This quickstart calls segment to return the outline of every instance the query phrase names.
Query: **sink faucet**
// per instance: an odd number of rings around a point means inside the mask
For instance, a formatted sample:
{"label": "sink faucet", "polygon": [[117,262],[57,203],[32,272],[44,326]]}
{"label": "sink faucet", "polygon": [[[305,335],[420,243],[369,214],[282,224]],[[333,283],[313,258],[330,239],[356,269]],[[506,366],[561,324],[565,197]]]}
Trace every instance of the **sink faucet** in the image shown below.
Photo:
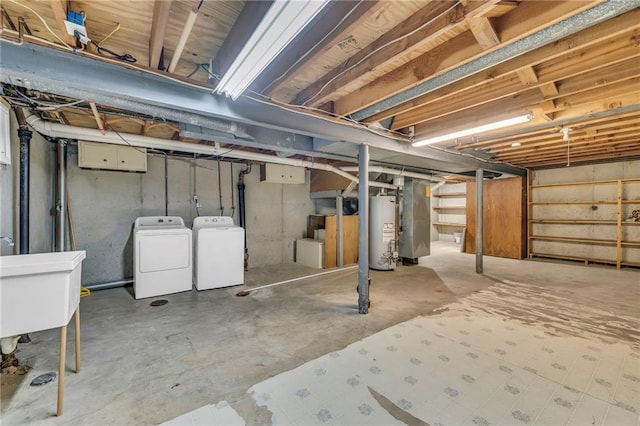
{"label": "sink faucet", "polygon": [[7,236],[1,236],[0,238],[0,242],[2,240],[6,240],[9,246],[14,246],[14,242],[12,238]]}

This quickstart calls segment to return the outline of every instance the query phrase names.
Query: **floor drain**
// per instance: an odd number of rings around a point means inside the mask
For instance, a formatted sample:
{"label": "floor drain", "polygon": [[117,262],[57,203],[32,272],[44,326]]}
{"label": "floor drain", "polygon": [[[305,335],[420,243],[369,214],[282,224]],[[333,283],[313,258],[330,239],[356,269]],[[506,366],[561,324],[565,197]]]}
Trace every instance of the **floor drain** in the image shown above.
{"label": "floor drain", "polygon": [[245,290],[239,292],[235,295],[238,297],[244,297],[250,294],[250,292]]}
{"label": "floor drain", "polygon": [[158,299],[160,300],[156,300],[150,303],[150,306],[156,307],[158,306],[162,306],[168,303],[168,301],[164,299]]}
{"label": "floor drain", "polygon": [[56,373],[54,372],[49,372],[51,373],[46,373],[38,376],[34,379],[32,381],[29,386],[39,386],[52,382],[56,377]]}

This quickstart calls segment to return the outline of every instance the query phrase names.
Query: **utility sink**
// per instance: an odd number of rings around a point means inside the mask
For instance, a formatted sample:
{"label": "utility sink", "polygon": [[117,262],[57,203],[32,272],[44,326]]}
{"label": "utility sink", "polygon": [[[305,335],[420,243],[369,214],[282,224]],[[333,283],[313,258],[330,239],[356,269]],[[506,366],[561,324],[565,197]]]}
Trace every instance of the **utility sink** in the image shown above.
{"label": "utility sink", "polygon": [[0,256],[0,338],[65,326],[68,324],[79,304],[81,279],[81,264],[86,255],[85,251],[62,252],[5,256]]}

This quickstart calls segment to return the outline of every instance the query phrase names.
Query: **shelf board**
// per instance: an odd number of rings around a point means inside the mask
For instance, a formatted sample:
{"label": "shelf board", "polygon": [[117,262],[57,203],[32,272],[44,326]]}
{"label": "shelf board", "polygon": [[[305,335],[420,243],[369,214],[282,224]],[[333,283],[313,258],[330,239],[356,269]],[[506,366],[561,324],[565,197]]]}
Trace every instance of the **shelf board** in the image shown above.
{"label": "shelf board", "polygon": [[[558,259],[582,261],[594,263],[602,263],[616,265],[616,260],[606,259],[591,258],[574,256],[566,255],[559,255],[547,253],[538,253],[533,252],[529,253],[529,257],[537,257]],[[640,267],[640,263],[632,262],[626,262],[624,261],[620,264],[624,266],[629,266]]]}
{"label": "shelf board", "polygon": [[[544,188],[557,187],[578,186],[601,185],[613,184],[617,184],[618,180],[603,180],[599,181],[580,182],[562,183],[549,184],[531,185],[530,187],[531,189]],[[640,178],[629,178],[625,179],[619,179],[624,183],[635,183],[640,182]]]}
{"label": "shelf board", "polygon": [[[577,201],[547,201],[529,202],[529,205],[591,205],[599,204],[612,205],[617,205],[619,201],[613,200],[581,200]],[[640,204],[640,200],[622,200],[620,204]]]}
{"label": "shelf board", "polygon": [[466,197],[466,192],[451,192],[447,193],[443,193],[431,194],[435,197],[446,198],[463,197]]}
{"label": "shelf board", "polygon": [[456,227],[465,228],[467,224],[463,223],[459,223],[443,222],[433,222],[432,224],[435,226],[441,226]]}
{"label": "shelf board", "polygon": [[[607,245],[617,245],[617,240],[598,239],[594,239],[574,237],[566,237],[544,236],[537,236],[533,235],[528,237],[531,240],[537,240],[554,241],[574,243],[585,243]],[[640,247],[640,241],[637,242],[633,241],[623,241],[620,243],[624,246]]]}
{"label": "shelf board", "polygon": [[[617,220],[567,220],[551,219],[541,220],[533,219],[528,222],[535,224],[580,224],[587,225],[591,224],[596,225],[596,224],[609,225],[617,225]],[[640,222],[622,221],[621,224],[624,225],[640,225]]]}
{"label": "shelf board", "polygon": [[466,210],[466,206],[434,206],[433,209],[436,210]]}

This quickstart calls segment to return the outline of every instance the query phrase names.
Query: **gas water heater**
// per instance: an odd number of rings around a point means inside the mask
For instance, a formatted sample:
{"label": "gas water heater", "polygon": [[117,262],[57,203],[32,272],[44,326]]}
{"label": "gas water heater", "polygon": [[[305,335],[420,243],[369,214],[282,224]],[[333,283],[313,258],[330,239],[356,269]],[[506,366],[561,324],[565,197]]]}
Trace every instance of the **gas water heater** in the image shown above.
{"label": "gas water heater", "polygon": [[397,253],[396,232],[396,196],[380,196],[370,197],[369,240],[369,268],[379,270],[395,270],[398,257]]}

